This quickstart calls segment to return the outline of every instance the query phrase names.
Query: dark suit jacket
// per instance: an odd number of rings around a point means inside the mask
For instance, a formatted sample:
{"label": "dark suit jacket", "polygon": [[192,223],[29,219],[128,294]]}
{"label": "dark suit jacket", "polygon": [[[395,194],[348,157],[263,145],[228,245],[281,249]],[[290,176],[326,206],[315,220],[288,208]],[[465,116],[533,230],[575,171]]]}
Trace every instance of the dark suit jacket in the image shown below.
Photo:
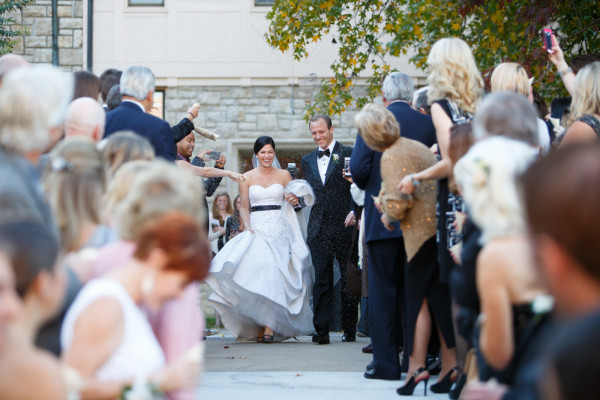
{"label": "dark suit jacket", "polygon": [[124,101],[115,109],[107,113],[106,127],[104,138],[108,137],[115,132],[122,130],[130,130],[149,140],[153,147],[157,157],[161,157],[169,161],[174,161],[176,157],[176,148],[171,129],[168,123],[152,115],[143,112],[138,105],[128,101]]}
{"label": "dark suit jacket", "polygon": [[[327,170],[325,184],[321,182],[317,161],[317,149],[302,158],[301,163],[305,180],[310,184],[315,193],[315,202],[312,207],[308,224],[307,243],[311,242],[317,235],[321,229],[323,223],[327,222],[327,233],[335,236],[342,240],[351,241],[352,228],[344,228],[344,222],[347,215],[352,209],[350,190],[350,184],[342,176],[345,157],[350,157],[353,147],[345,146],[336,141]],[[334,155],[338,158],[336,163]]]}
{"label": "dark suit jacket", "polygon": [[[380,220],[381,215],[374,206],[372,196],[378,196],[381,184],[380,164],[382,153],[370,149],[358,134],[351,158],[351,171],[353,180],[359,188],[365,190],[365,202],[363,212],[365,218],[365,237],[367,242],[378,240],[397,238],[402,236],[398,222],[394,224],[395,229],[391,232],[386,230]],[[387,107],[393,113],[400,125],[401,136],[418,141],[430,147],[436,142],[435,130],[431,118],[414,110],[406,102],[394,102]]]}

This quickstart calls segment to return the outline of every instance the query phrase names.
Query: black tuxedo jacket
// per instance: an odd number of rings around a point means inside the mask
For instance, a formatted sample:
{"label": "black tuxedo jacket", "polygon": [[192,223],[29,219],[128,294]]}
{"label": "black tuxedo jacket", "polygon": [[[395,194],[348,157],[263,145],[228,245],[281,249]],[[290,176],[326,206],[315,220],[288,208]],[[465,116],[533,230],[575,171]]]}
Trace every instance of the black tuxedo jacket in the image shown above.
{"label": "black tuxedo jacket", "polygon": [[322,183],[317,162],[317,149],[302,158],[301,163],[305,180],[310,184],[315,193],[315,202],[312,207],[307,228],[307,243],[311,242],[321,230],[328,235],[336,236],[341,240],[351,241],[352,228],[344,228],[344,222],[347,215],[352,209],[350,189],[351,184],[342,177],[342,173],[345,157],[350,157],[353,149],[336,141],[331,157],[326,174],[325,184]]}
{"label": "black tuxedo jacket", "polygon": [[169,161],[174,161],[176,157],[176,147],[173,135],[169,124],[163,120],[152,115],[145,113],[138,105],[124,100],[118,107],[113,110],[108,112],[106,116],[106,125],[104,138],[108,137],[115,132],[123,130],[130,130],[141,136],[149,140],[153,147],[157,157],[161,157]]}

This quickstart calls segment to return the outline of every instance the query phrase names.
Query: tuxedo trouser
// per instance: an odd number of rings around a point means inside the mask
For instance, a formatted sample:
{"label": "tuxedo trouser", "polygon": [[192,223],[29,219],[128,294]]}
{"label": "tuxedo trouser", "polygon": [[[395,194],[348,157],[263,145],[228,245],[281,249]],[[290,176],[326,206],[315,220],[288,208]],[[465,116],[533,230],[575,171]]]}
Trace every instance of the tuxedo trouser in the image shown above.
{"label": "tuxedo trouser", "polygon": [[347,288],[346,279],[346,267],[351,247],[351,241],[329,232],[320,231],[310,243],[309,247],[315,272],[315,277],[313,287],[313,307],[314,315],[313,322],[316,332],[320,334],[329,334],[329,320],[331,312],[334,294],[333,283],[333,267],[334,257],[338,260],[341,276],[340,280],[342,296],[342,328],[347,335],[355,335],[358,316],[358,306],[360,298],[351,294]]}
{"label": "tuxedo trouser", "polygon": [[376,374],[389,379],[399,379],[401,375],[401,368],[399,360],[398,346],[403,344],[403,326],[402,319],[404,302],[404,275],[406,256],[403,238],[396,238],[367,242],[369,267],[368,272],[369,300],[369,327],[373,350],[373,360]]}

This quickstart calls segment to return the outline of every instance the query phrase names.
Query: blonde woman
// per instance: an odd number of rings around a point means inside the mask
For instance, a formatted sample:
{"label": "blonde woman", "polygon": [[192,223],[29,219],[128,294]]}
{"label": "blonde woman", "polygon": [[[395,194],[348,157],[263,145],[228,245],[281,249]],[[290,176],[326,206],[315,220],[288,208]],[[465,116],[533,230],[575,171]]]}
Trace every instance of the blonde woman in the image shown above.
{"label": "blonde woman", "polygon": [[600,62],[594,62],[587,65],[578,72],[575,78],[573,96],[569,115],[566,120],[567,130],[560,145],[597,140],[600,136]]}
{"label": "blonde woman", "polygon": [[480,243],[484,246],[477,258],[477,269],[476,282],[481,304],[480,327],[477,349],[482,358],[478,360],[480,378],[483,382],[493,377],[501,383],[510,384],[514,369],[528,340],[530,328],[537,323],[533,306],[535,300],[547,292],[535,266],[531,250],[531,243],[527,235],[524,213],[516,180],[537,156],[537,150],[525,143],[504,137],[491,137],[476,143],[456,165],[454,171],[457,182],[474,223],[481,229]]}
{"label": "blonde woman", "polygon": [[[515,92],[522,95],[527,98],[533,104],[533,92],[530,81],[534,78],[529,78],[525,69],[520,64],[509,62],[511,63],[500,63],[494,70],[491,77],[491,92],[497,92],[504,91]],[[550,133],[546,124],[542,119],[538,118],[537,121],[538,126],[539,146],[541,153],[546,154],[550,149]]]}
{"label": "blonde woman", "polygon": [[84,247],[99,247],[116,239],[116,233],[101,223],[101,206],[106,187],[106,172],[104,163],[101,153],[97,150],[95,142],[89,139],[81,137],[72,137],[64,140],[56,146],[50,154],[42,179],[46,195],[52,210],[60,232],[62,250],[67,253],[77,251]]}
{"label": "blonde woman", "polygon": [[[440,160],[432,166],[403,178],[398,186],[399,191],[411,195],[420,182],[439,179],[437,196],[438,210],[437,226],[438,242],[438,260],[440,264],[440,281],[448,282],[450,271],[455,264],[449,252],[449,247],[455,244],[447,228],[447,213],[452,213],[454,206],[460,207],[460,200],[450,196],[448,185],[448,177],[450,173],[449,144],[451,126],[470,120],[477,108],[483,93],[483,82],[471,50],[466,42],[458,38],[442,38],[433,45],[427,61],[430,71],[427,81],[430,86],[428,97],[431,107],[431,114],[437,138]],[[435,392],[448,392],[450,386],[445,383],[457,380],[457,371],[453,369],[440,372],[440,386],[432,386],[431,390]],[[457,353],[457,360],[460,368],[464,359],[465,349]],[[457,348],[466,347],[466,343],[461,344],[457,334],[456,339]],[[459,391],[460,385],[454,389]]]}

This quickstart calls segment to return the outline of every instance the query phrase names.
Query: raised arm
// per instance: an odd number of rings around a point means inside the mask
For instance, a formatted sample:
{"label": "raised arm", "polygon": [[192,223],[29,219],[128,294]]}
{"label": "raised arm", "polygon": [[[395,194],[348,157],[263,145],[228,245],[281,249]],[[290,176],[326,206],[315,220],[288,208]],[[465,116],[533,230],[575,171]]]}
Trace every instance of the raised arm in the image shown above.
{"label": "raised arm", "polygon": [[224,177],[228,177],[235,181],[240,181],[244,179],[243,175],[232,171],[210,167],[201,167],[195,166],[183,160],[179,160],[175,163],[180,167],[186,169],[192,172],[194,175],[205,178]]}
{"label": "raised arm", "polygon": [[552,35],[552,52],[549,56],[550,61],[556,66],[557,72],[561,78],[564,84],[566,89],[572,97],[574,93],[574,86],[575,76],[573,72],[566,62],[564,58],[564,54],[558,43],[553,33]]}

